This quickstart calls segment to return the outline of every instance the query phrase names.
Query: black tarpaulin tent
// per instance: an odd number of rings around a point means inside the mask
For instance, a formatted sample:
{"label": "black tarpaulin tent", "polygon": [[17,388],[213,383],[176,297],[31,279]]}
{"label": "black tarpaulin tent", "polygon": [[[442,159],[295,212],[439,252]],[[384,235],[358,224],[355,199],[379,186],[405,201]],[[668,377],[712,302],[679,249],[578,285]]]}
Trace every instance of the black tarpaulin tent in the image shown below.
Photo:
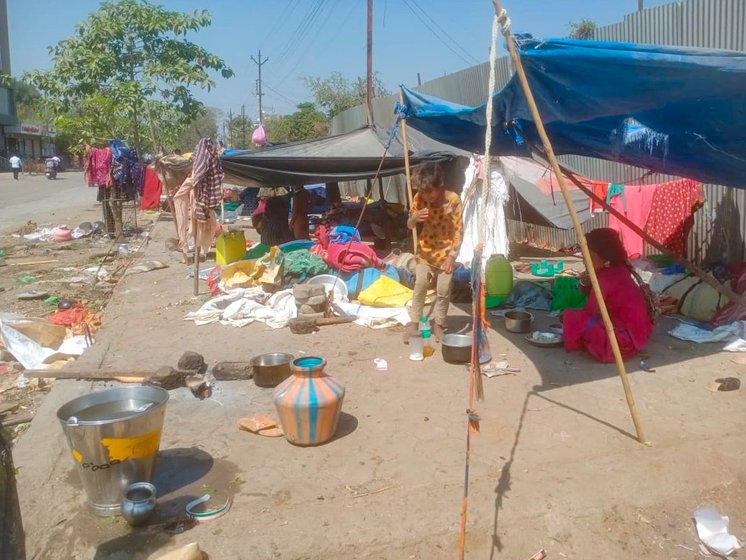
{"label": "black tarpaulin tent", "polygon": [[[380,164],[389,135],[389,131],[376,127],[364,127],[348,133],[307,141],[274,146],[262,150],[235,152],[222,156],[221,160],[226,174],[226,182],[234,182],[248,186],[308,184],[373,179]],[[449,161],[459,156],[468,157],[468,153],[432,139],[417,131],[411,131],[407,138],[411,164],[416,165],[425,161]],[[381,168],[380,176],[385,177],[405,173],[404,148],[398,133],[391,144]]]}

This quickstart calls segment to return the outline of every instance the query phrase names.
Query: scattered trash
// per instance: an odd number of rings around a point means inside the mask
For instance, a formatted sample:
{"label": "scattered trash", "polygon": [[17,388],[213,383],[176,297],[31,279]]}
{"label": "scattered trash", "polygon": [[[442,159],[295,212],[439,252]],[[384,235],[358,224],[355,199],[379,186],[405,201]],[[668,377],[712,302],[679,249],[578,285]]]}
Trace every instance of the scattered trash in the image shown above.
{"label": "scattered trash", "polygon": [[547,556],[545,549],[542,549],[536,553],[531,557],[527,560],[544,560]]}
{"label": "scattered trash", "polygon": [[60,301],[58,297],[56,296],[51,296],[47,298],[42,302],[42,305],[52,307],[58,307]]}
{"label": "scattered trash", "polygon": [[714,381],[710,383],[706,386],[707,389],[714,392],[719,391],[732,391],[740,389],[740,379],[733,377],[727,377],[725,378],[719,378]]}
{"label": "scattered trash", "polygon": [[191,543],[156,558],[155,560],[201,560],[203,557],[202,551],[197,543]]}
{"label": "scattered trash", "polygon": [[16,281],[23,284],[27,284],[32,283],[36,281],[36,277],[32,275],[28,274],[22,274],[16,277]]}
{"label": "scattered trash", "polygon": [[238,424],[239,429],[267,437],[279,437],[284,435],[282,430],[274,419],[266,415],[257,415],[252,417],[239,419]]}
{"label": "scattered trash", "polygon": [[34,290],[34,291],[23,292],[17,295],[17,299],[23,301],[36,300],[41,299],[45,299],[49,297],[49,293],[47,292]]}
{"label": "scattered trash", "polygon": [[646,360],[645,361],[644,359],[640,361],[640,369],[645,372],[652,373],[656,372],[656,370],[649,367]]}
{"label": "scattered trash", "polygon": [[0,258],[2,258],[6,256],[6,252],[4,250],[0,249]]}
{"label": "scattered trash", "polygon": [[16,230],[16,234],[25,235],[35,231],[39,228],[36,223],[32,221],[28,221],[25,225]]}
{"label": "scattered trash", "polygon": [[[502,361],[498,362],[491,362],[488,364],[481,367],[481,372],[488,378],[505,375],[515,374],[520,372],[520,368],[510,368],[508,361]],[[471,365],[467,365],[467,369],[469,369]]]}
{"label": "scattered trash", "polygon": [[16,380],[16,387],[22,389],[27,387],[30,383],[30,379],[24,375],[22,373]]}
{"label": "scattered trash", "polygon": [[726,516],[722,516],[715,508],[701,508],[694,512],[694,517],[697,533],[701,542],[706,546],[708,550],[720,555],[729,555],[742,546],[736,538],[728,532],[729,518]]}
{"label": "scattered trash", "polygon": [[146,261],[130,268],[125,272],[125,275],[128,275],[153,271],[154,270],[163,269],[169,266],[159,261]]}
{"label": "scattered trash", "polygon": [[377,358],[373,360],[374,362],[375,367],[377,371],[388,371],[388,364],[386,360],[381,358]]}

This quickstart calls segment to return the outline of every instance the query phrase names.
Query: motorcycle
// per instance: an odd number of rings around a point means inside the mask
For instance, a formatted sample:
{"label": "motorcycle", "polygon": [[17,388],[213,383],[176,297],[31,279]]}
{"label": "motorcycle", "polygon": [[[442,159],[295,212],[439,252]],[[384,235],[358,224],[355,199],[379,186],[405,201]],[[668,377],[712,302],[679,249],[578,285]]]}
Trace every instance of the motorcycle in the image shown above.
{"label": "motorcycle", "polygon": [[57,173],[57,162],[53,159],[47,159],[45,162],[45,175],[48,180],[56,179]]}

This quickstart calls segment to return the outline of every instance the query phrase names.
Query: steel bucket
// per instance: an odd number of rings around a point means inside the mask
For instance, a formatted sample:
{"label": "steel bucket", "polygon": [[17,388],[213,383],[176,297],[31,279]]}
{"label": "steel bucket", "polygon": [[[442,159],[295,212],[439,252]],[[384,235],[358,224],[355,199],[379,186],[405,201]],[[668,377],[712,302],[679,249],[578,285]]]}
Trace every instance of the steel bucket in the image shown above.
{"label": "steel bucket", "polygon": [[169,396],[165,389],[147,386],[136,386],[103,390],[76,398],[59,408],[57,415],[66,436],[91,508],[97,515],[106,516],[119,515],[124,491],[130,484],[137,482],[151,482],[160,441],[166,406]]}

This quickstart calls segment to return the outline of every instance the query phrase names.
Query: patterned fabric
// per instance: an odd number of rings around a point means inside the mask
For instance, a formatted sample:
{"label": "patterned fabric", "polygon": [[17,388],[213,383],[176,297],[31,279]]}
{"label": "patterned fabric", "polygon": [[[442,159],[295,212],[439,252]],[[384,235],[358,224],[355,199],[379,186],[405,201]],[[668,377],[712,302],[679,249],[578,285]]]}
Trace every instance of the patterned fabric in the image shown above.
{"label": "patterned fabric", "polygon": [[646,228],[646,232],[655,240],[677,254],[685,256],[688,235],[694,222],[693,214],[701,206],[703,201],[701,183],[690,179],[682,179],[659,185],[655,192]]}
{"label": "patterned fabric", "polygon": [[91,147],[86,154],[85,161],[85,175],[87,183],[90,185],[110,187],[113,186],[112,171],[112,165],[113,157],[111,149],[107,148],[99,148]]}
{"label": "patterned fabric", "polygon": [[193,165],[193,171],[192,175],[196,191],[195,214],[198,222],[207,222],[209,215],[209,210],[214,210],[220,203],[223,195],[222,188],[223,172],[217,149],[210,138],[203,138],[197,144],[191,158]]}
{"label": "patterned fabric", "polygon": [[418,261],[440,269],[444,264],[450,252],[458,253],[463,237],[463,224],[461,200],[457,194],[446,190],[446,203],[439,207],[428,204],[418,193],[414,198],[412,208],[412,213],[427,208],[429,212],[429,217],[422,225],[422,229],[419,235]]}

